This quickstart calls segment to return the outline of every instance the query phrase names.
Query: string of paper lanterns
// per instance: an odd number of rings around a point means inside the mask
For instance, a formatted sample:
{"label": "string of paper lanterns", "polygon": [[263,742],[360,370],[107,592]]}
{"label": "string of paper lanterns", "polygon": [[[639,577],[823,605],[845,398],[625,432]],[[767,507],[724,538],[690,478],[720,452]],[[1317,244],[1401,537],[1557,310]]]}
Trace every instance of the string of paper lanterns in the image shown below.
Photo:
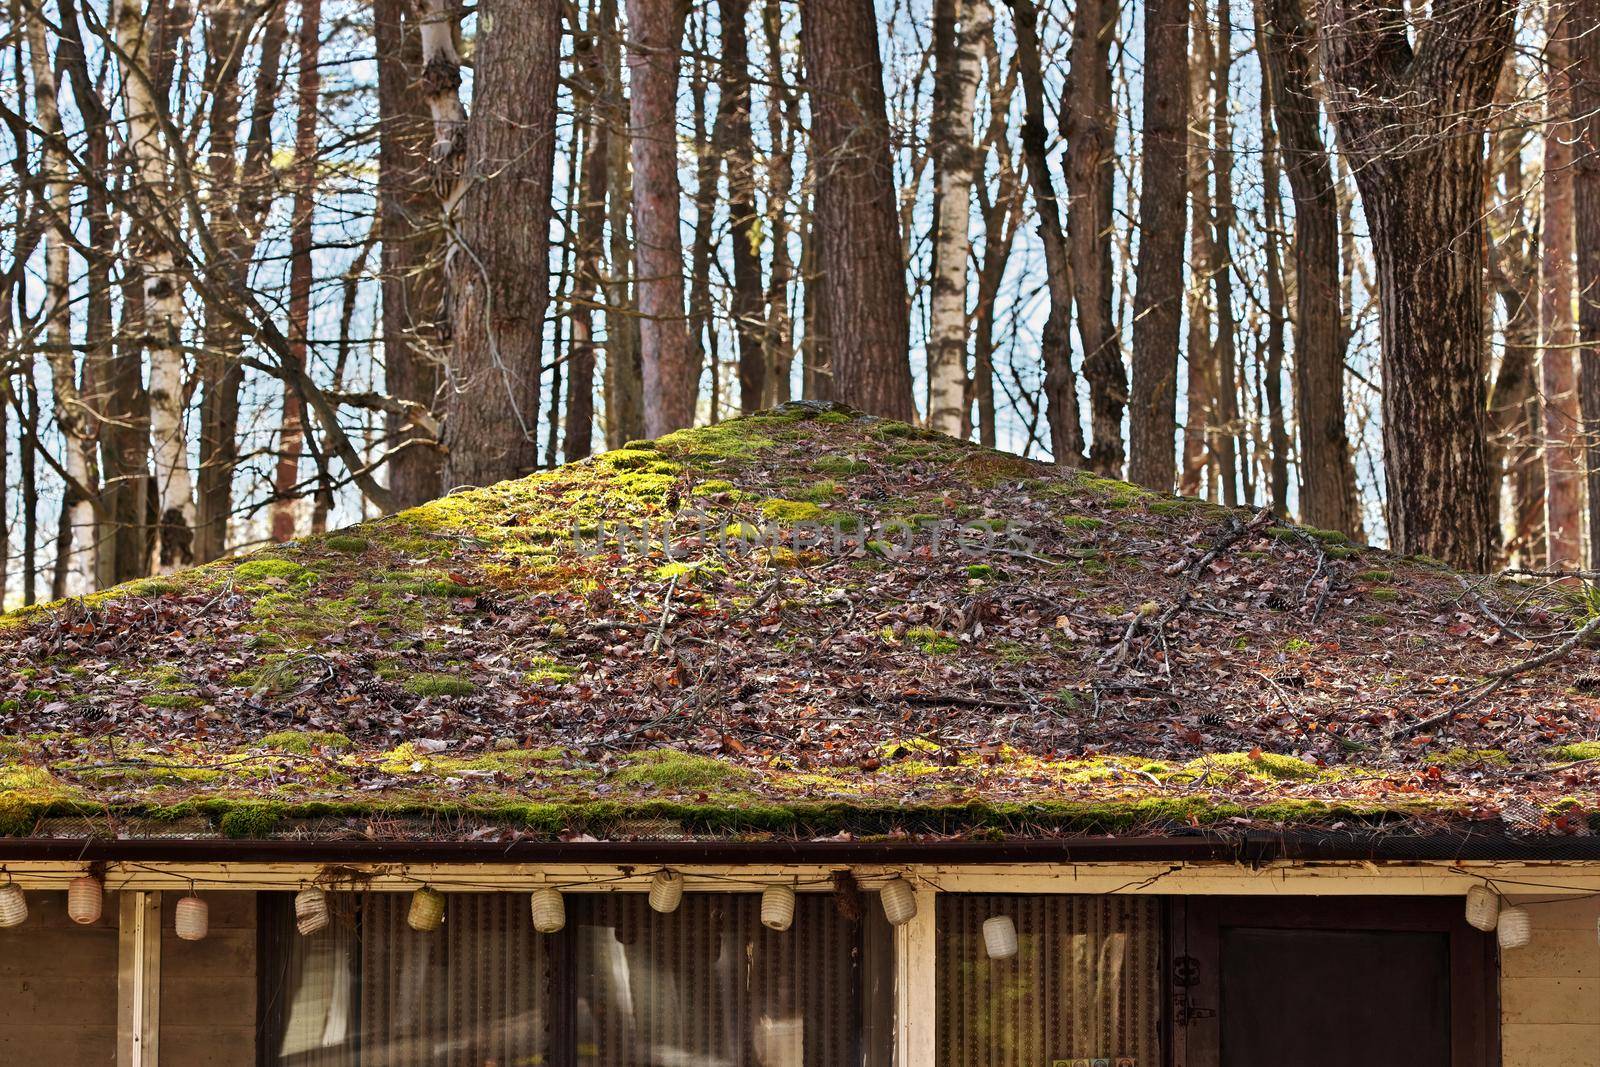
{"label": "string of paper lanterns", "polygon": [[1498,945],[1503,951],[1524,947],[1531,941],[1532,929],[1531,915],[1525,907],[1505,905],[1500,895],[1486,885],[1474,885],[1467,892],[1465,902],[1465,917],[1468,924],[1478,930],[1495,933]]}

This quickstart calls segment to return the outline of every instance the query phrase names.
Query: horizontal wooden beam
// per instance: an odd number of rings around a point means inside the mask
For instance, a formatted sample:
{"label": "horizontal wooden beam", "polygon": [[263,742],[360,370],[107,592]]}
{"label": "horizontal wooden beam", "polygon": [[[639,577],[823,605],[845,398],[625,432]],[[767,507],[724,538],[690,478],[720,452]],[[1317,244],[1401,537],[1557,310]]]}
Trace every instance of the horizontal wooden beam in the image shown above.
{"label": "horizontal wooden beam", "polygon": [[[1498,862],[1376,864],[1369,862],[1273,863],[1257,867],[1214,863],[1109,863],[980,865],[710,865],[677,867],[691,891],[754,891],[779,882],[803,891],[830,891],[835,870],[850,870],[868,890],[897,873],[945,892],[987,893],[1168,894],[1295,896],[1304,895],[1462,895],[1472,885],[1491,880],[1502,892],[1563,895],[1600,892],[1600,863],[1535,864]],[[314,863],[208,862],[200,863],[111,863],[104,866],[107,889],[154,890],[194,887],[212,890],[294,890],[313,883],[333,888],[407,892],[425,883],[445,891],[517,891],[550,884],[571,892],[644,891],[659,867],[592,864],[357,864],[332,866]],[[5,864],[8,874],[27,889],[65,889],[69,880],[84,871],[84,864],[59,861],[26,861]]]}

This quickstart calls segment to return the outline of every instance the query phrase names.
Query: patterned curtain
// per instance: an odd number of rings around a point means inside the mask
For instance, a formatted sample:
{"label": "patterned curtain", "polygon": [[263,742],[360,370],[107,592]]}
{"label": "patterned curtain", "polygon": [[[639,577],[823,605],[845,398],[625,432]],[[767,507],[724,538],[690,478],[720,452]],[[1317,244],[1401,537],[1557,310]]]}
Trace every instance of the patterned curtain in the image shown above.
{"label": "patterned curtain", "polygon": [[[1115,1067],[1159,1067],[1160,973],[1159,901],[1143,897],[948,895],[938,897],[937,960],[938,1024],[941,1067],[1033,1067],[1081,1060],[1091,1064],[1101,1060]],[[1011,916],[1019,936],[1019,952],[1013,959],[991,960],[984,951],[983,920],[995,915]]]}

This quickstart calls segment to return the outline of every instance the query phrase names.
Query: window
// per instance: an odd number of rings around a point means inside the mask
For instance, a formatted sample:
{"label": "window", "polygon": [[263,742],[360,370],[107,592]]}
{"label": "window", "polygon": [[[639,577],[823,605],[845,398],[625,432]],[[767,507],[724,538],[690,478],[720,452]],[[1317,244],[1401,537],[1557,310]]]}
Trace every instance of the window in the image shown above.
{"label": "window", "polygon": [[[1128,1067],[1157,1067],[1161,1063],[1159,901],[1143,897],[1030,896],[941,894],[938,899],[936,940],[938,1049],[940,1067],[1029,1067],[1084,1063]],[[989,959],[985,950],[981,924],[996,914],[1014,919],[1020,950],[1012,959]]]}
{"label": "window", "polygon": [[445,926],[435,933],[419,934],[405,926],[406,894],[329,894],[337,913],[328,928],[308,938],[296,934],[289,895],[273,893],[263,911],[267,975],[262,1022],[264,1063],[290,1067],[509,1067],[513,1064],[557,1064],[566,1067],[888,1067],[892,1060],[893,940],[879,908],[867,905],[860,920],[841,915],[833,893],[802,893],[791,930],[776,933],[760,926],[757,894],[686,894],[677,912],[657,915],[638,893],[568,893],[566,930],[545,938],[532,930],[526,893],[449,894]]}

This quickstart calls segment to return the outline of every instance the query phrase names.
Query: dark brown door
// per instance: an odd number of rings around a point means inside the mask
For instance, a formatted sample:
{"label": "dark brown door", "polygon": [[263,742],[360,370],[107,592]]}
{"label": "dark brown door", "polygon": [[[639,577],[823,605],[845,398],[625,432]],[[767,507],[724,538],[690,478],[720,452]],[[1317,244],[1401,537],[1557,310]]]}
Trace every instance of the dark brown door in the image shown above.
{"label": "dark brown door", "polygon": [[1174,902],[1171,945],[1174,1063],[1181,1067],[1492,1067],[1498,1060],[1492,941],[1464,924],[1460,900],[1303,898],[1299,899],[1191,898]]}

